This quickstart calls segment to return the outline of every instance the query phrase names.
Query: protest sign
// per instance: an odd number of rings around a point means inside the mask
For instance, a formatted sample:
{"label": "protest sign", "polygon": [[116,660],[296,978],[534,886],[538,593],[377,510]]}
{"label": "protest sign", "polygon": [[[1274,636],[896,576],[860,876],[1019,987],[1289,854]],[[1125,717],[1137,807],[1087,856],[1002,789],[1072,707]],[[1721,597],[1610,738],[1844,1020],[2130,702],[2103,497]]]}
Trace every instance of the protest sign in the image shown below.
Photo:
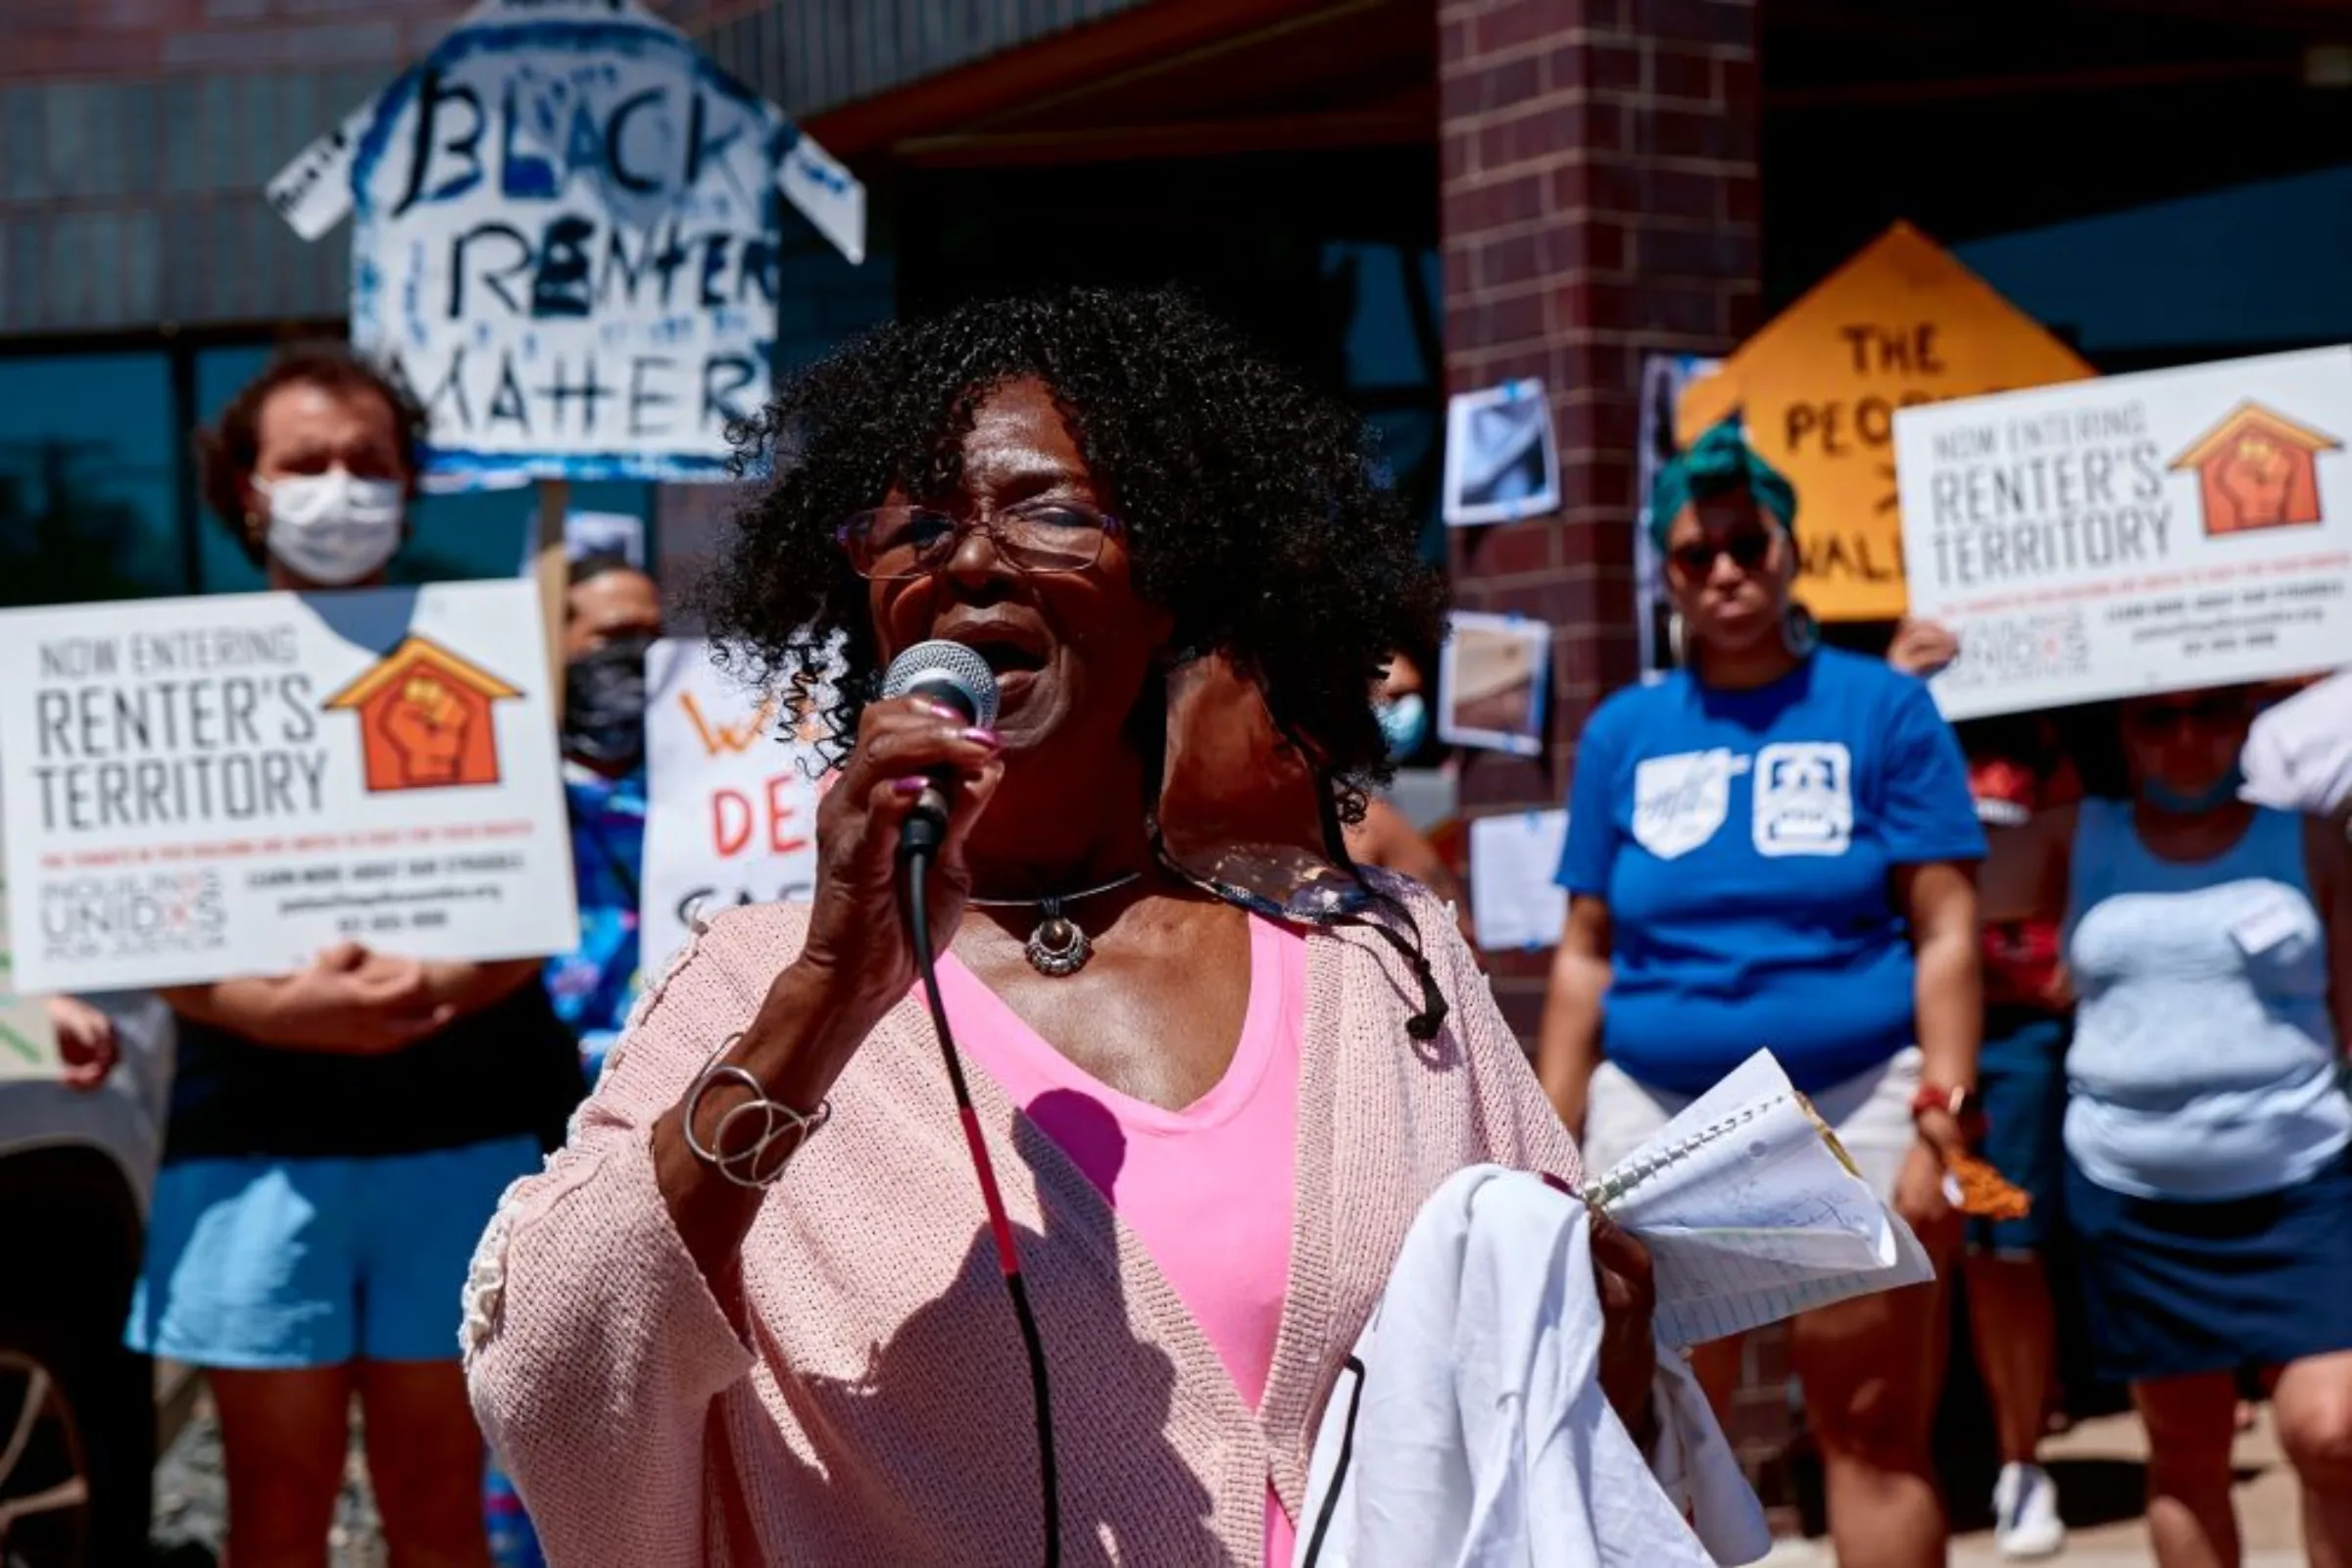
{"label": "protest sign", "polygon": [[787,118],[701,56],[685,35],[632,0],[484,0],[409,72],[298,157],[269,187],[273,206],[308,239],[354,216],[351,341],[402,371],[431,416],[426,473],[438,487],[532,478],[724,478],[728,422],[758,412],[767,397],[786,199],[855,262],[863,256],[863,189]]}
{"label": "protest sign", "polygon": [[308,595],[267,593],[0,612],[0,790],[4,790],[7,887],[19,982],[34,993],[142,988],[293,969],[338,939],[419,958],[495,959],[567,950],[577,938],[569,851],[536,597],[529,583],[511,581]]}
{"label": "protest sign", "polygon": [[1943,622],[1960,637],[1960,658],[1935,683],[1943,711],[1957,718],[2303,673],[2340,663],[2352,642],[2352,348],[2335,348],[2123,376],[1902,412],[1895,434],[1914,614]]}
{"label": "protest sign", "polygon": [[56,1077],[62,1066],[56,1034],[43,999],[18,995],[4,889],[0,889],[0,1080]]}
{"label": "protest sign", "polygon": [[[647,569],[646,522],[633,514],[570,510],[564,514],[561,541],[562,556],[566,567],[592,556],[612,556],[639,572]],[[526,531],[517,575],[531,576],[540,568],[542,546],[535,529]]]}
{"label": "protest sign", "polygon": [[1892,440],[1897,408],[2088,377],[2092,368],[1916,229],[1899,222],[1768,323],[1726,361],[1718,373],[1695,382],[1683,394],[1679,421],[1683,445],[1736,411],[1742,416],[1750,446],[1790,478],[1797,494],[1798,596],[1822,620],[1893,619],[1906,610]]}
{"label": "protest sign", "polygon": [[815,816],[821,764],[810,730],[788,723],[776,700],[747,691],[712,664],[708,644],[698,639],[664,639],[648,653],[647,816],[640,926],[642,971],[657,975],[688,939],[693,913],[762,902],[807,900],[815,880]]}

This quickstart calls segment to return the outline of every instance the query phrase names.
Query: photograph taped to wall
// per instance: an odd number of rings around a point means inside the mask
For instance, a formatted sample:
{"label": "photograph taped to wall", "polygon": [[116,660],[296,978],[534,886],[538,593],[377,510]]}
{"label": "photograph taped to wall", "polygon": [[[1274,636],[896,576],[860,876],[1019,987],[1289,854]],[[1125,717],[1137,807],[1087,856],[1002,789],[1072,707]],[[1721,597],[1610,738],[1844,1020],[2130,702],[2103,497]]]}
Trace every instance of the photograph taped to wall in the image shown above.
{"label": "photograph taped to wall", "polygon": [[1550,628],[1546,623],[1516,616],[1457,611],[1449,618],[1449,635],[1442,656],[1439,733],[1446,743],[1532,757],[1541,754],[1548,684]]}
{"label": "photograph taped to wall", "polygon": [[1443,509],[1447,525],[1468,526],[1509,521],[1555,512],[1559,505],[1559,469],[1556,441],[1544,384],[1538,379],[1523,379],[1452,396],[1448,403]]}

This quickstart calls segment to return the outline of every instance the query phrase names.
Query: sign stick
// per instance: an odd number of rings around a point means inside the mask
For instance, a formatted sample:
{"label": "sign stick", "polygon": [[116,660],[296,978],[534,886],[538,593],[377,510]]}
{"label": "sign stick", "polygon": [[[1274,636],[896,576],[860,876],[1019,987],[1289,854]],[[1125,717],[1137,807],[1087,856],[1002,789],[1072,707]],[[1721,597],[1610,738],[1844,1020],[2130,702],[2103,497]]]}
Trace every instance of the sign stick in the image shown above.
{"label": "sign stick", "polygon": [[561,719],[564,698],[562,640],[565,612],[568,564],[566,559],[565,530],[570,485],[565,478],[547,478],[536,481],[538,504],[535,536],[535,574],[539,588],[550,678],[549,692],[557,716]]}

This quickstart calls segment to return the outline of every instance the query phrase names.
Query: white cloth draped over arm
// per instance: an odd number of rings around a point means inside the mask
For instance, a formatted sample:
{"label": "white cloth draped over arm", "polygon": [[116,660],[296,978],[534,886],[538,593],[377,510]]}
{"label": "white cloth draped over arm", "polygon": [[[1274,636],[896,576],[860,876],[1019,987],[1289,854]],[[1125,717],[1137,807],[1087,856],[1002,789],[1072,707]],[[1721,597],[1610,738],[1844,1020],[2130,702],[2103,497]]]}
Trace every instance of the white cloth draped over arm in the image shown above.
{"label": "white cloth draped over arm", "polygon": [[1657,1451],[1645,1457],[1608,1405],[1597,1377],[1602,1325],[1584,1203],[1527,1174],[1484,1164],[1456,1173],[1428,1200],[1407,1237],[1381,1303],[1331,1397],[1317,1439],[1295,1568],[1703,1568],[1755,1561],[1772,1544],[1761,1510],[1689,1369],[1676,1357],[1660,1362]]}

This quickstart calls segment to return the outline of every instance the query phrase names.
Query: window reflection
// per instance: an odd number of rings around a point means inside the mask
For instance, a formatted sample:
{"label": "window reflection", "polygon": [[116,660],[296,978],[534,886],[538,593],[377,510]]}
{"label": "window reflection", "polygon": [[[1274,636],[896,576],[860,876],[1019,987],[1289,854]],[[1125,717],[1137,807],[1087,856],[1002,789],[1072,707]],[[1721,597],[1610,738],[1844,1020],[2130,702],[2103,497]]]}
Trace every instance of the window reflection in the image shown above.
{"label": "window reflection", "polygon": [[1444,564],[1447,548],[1438,496],[1443,466],[1444,383],[1442,265],[1434,247],[1335,240],[1322,245],[1322,271],[1334,298],[1345,395],[1377,433],[1386,475],[1411,514],[1422,520],[1421,554],[1434,564]]}
{"label": "window reflection", "polygon": [[0,358],[0,604],[13,606],[81,602],[184,592],[189,587],[174,507],[172,404],[168,358],[158,353]]}

